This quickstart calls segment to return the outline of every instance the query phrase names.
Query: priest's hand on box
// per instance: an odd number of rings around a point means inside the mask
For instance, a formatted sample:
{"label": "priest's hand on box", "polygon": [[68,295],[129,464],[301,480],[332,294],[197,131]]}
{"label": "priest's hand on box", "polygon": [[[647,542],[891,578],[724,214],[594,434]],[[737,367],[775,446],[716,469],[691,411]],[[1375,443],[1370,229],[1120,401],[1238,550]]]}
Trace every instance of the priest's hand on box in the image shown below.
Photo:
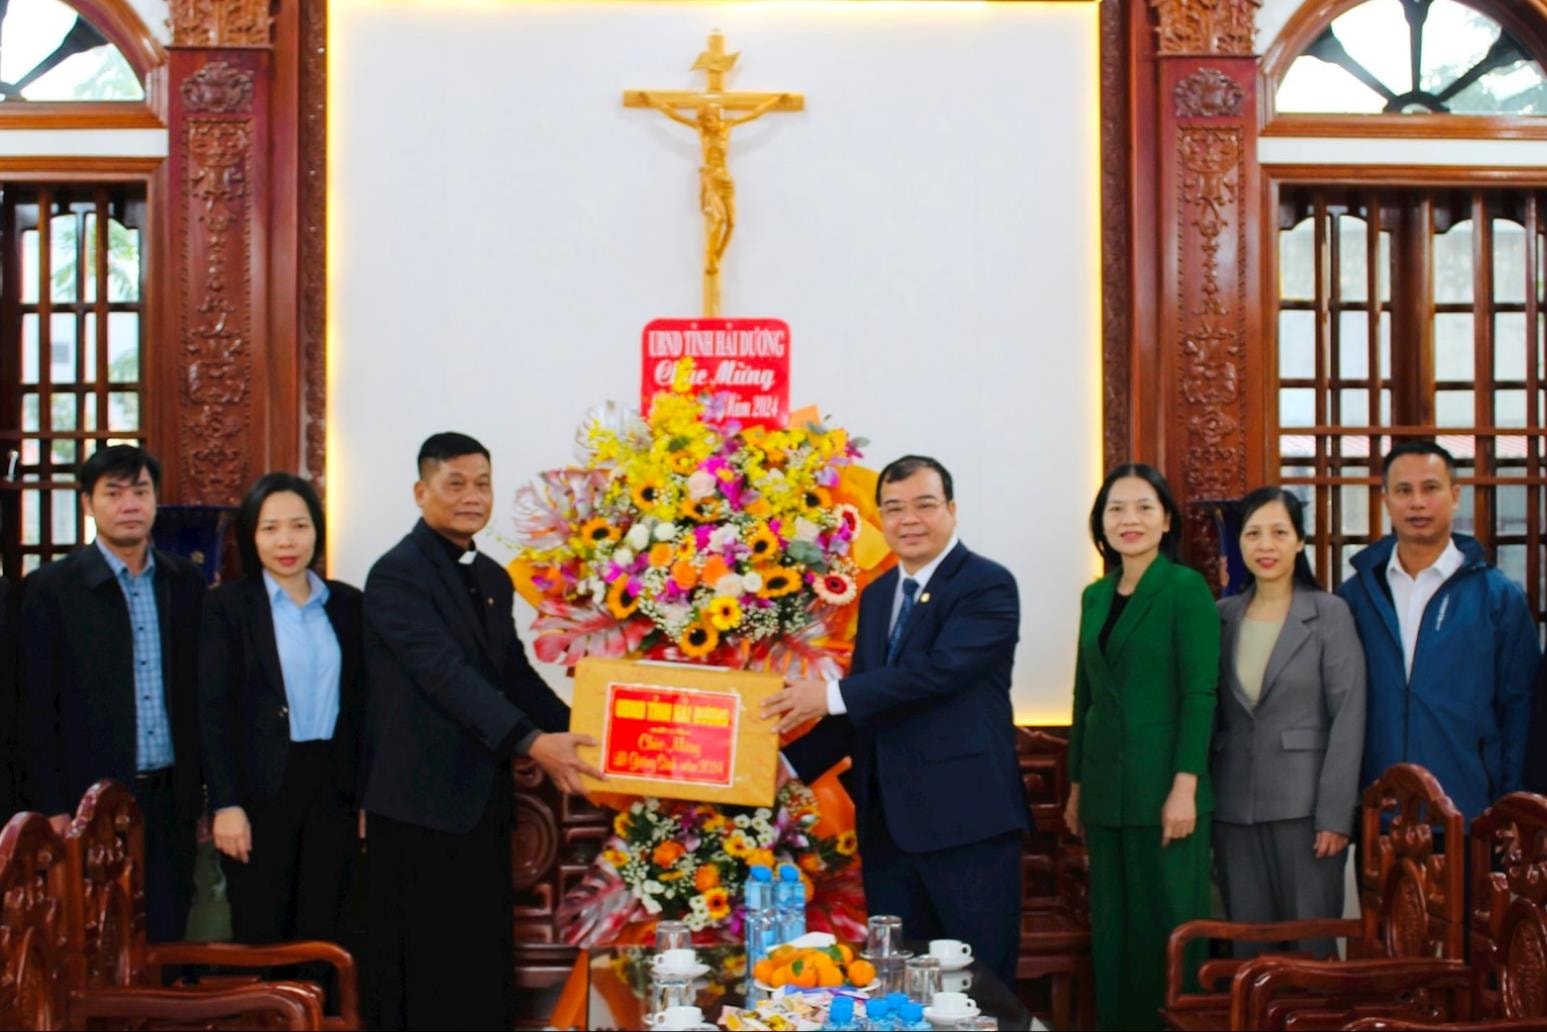
{"label": "priest's hand on box", "polygon": [[583,794],[582,774],[601,780],[606,780],[605,775],[581,759],[576,752],[576,746],[597,746],[597,741],[587,734],[565,732],[540,734],[533,740],[527,755],[541,767],[562,791],[572,794]]}
{"label": "priest's hand on box", "polygon": [[785,688],[771,696],[762,703],[761,714],[764,719],[780,718],[778,729],[781,733],[828,714],[827,683],[824,679],[808,678],[788,679]]}

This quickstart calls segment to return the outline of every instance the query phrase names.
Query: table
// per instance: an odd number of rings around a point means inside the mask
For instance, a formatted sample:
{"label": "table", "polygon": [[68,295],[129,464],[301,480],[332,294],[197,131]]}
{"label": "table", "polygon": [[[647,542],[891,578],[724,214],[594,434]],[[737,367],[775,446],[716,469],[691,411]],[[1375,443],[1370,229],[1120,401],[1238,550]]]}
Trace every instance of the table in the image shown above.
{"label": "table", "polygon": [[[650,984],[649,962],[655,951],[647,947],[619,946],[587,950],[586,1029],[643,1029]],[[745,951],[741,946],[697,946],[699,959],[711,969],[697,984],[698,994],[695,1004],[703,1010],[707,1022],[716,1023],[724,1005],[745,1006],[747,1001],[748,975]],[[1029,1030],[1032,1018],[1013,991],[977,961],[961,972],[943,972],[944,990],[969,992],[985,1015],[997,1018],[1001,1029]],[[753,1003],[767,994],[753,987]],[[917,952],[921,944],[908,943],[907,947]]]}

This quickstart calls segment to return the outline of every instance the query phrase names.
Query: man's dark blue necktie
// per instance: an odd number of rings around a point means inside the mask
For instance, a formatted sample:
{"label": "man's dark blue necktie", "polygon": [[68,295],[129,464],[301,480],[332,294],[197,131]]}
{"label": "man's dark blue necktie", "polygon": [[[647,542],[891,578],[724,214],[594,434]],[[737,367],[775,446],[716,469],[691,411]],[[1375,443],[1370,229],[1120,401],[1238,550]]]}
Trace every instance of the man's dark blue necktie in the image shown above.
{"label": "man's dark blue necktie", "polygon": [[904,578],[901,583],[903,599],[889,636],[886,661],[890,666],[896,659],[907,623],[915,604],[915,597],[919,586],[917,581],[911,578]]}

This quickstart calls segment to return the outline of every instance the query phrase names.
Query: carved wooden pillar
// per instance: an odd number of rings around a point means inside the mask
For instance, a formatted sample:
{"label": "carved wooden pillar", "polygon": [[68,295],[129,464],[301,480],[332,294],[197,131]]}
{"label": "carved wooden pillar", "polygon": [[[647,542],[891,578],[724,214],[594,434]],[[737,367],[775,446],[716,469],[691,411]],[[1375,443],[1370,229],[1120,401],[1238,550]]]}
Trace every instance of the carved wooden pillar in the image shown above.
{"label": "carved wooden pillar", "polygon": [[1257,60],[1252,54],[1257,0],[1152,0],[1157,19],[1156,168],[1159,258],[1158,308],[1164,467],[1186,515],[1184,552],[1192,563],[1208,569],[1218,551],[1211,524],[1188,503],[1201,499],[1237,497],[1261,482],[1261,408],[1255,404],[1263,374],[1260,341],[1260,176],[1257,161]]}
{"label": "carved wooden pillar", "polygon": [[292,333],[277,351],[271,332],[271,267],[275,172],[273,17],[268,0],[173,0],[170,6],[173,36],[168,63],[170,153],[162,193],[165,286],[161,340],[155,351],[154,437],[166,467],[165,497],[181,503],[236,503],[257,474],[273,465],[294,466],[294,431],[287,436],[274,389],[276,358],[295,350]]}

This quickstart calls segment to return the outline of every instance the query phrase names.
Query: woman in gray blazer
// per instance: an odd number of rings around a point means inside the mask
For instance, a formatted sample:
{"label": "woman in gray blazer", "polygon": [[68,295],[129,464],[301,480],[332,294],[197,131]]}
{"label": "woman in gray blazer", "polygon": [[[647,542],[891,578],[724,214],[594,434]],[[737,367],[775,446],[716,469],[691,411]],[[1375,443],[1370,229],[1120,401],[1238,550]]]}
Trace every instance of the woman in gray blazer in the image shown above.
{"label": "woman in gray blazer", "polygon": [[[1256,923],[1342,916],[1346,851],[1356,814],[1365,718],[1365,669],[1363,652],[1348,605],[1316,584],[1304,553],[1303,507],[1299,499],[1275,486],[1252,491],[1243,501],[1242,553],[1255,582],[1243,593],[1218,602],[1222,623],[1222,677],[1211,770],[1215,791],[1215,863],[1229,919]],[[1332,939],[1280,945],[1328,957],[1336,949]],[[1236,956],[1251,956],[1273,945],[1237,943]]]}

